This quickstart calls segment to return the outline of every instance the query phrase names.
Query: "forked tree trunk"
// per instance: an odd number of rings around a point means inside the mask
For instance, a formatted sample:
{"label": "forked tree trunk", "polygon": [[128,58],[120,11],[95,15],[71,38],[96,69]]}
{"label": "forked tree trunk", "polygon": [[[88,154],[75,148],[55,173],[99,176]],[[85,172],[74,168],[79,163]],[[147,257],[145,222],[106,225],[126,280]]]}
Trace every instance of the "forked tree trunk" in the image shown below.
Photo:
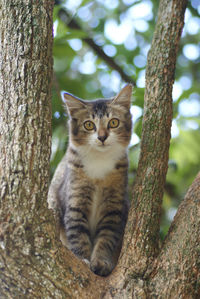
{"label": "forked tree trunk", "polygon": [[50,150],[51,107],[50,103],[52,74],[52,20],[53,0],[9,0],[1,0],[0,7],[0,117],[0,194],[1,198],[0,215],[0,298],[165,298],[199,298],[200,290],[199,254],[200,246],[200,175],[196,178],[179,208],[162,248],[158,250],[160,212],[167,167],[172,111],[172,100],[171,96],[177,50],[183,23],[187,0],[161,0],[157,24],[147,65],[144,117],[140,159],[133,197],[133,201],[126,229],[122,252],[117,267],[109,277],[103,278],[95,275],[80,261],[59,242],[55,221],[51,211],[47,209],[46,201],[48,185],[48,174]]}

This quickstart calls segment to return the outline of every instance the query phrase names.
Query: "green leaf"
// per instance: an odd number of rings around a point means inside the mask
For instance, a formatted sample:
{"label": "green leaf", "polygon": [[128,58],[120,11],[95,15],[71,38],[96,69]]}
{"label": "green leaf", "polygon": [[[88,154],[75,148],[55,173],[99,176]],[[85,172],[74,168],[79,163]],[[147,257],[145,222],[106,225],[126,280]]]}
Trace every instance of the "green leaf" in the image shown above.
{"label": "green leaf", "polygon": [[134,132],[138,135],[139,138],[141,138],[142,132],[142,116],[139,118],[138,119],[135,124],[134,128]]}
{"label": "green leaf", "polygon": [[143,108],[144,104],[144,90],[146,89],[142,88],[137,88],[137,86],[134,90],[134,97],[133,97],[134,99],[133,104],[142,108]]}
{"label": "green leaf", "polygon": [[53,49],[53,56],[60,58],[64,58],[63,57],[72,59],[72,58],[76,53],[70,46],[66,40],[62,38],[58,38],[60,39],[55,39]]}

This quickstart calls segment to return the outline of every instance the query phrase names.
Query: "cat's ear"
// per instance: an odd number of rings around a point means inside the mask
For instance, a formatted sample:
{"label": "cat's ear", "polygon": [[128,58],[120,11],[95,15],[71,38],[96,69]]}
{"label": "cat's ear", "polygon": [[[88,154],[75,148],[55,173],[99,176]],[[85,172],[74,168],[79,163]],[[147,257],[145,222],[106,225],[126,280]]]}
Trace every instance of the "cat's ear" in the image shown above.
{"label": "cat's ear", "polygon": [[63,101],[66,105],[67,109],[70,114],[71,115],[72,115],[78,111],[80,111],[80,109],[84,109],[86,108],[85,105],[84,101],[80,99],[69,93],[65,92],[61,92],[62,99]]}
{"label": "cat's ear", "polygon": [[127,84],[117,95],[113,100],[112,102],[113,104],[117,104],[125,107],[128,109],[130,109],[132,93],[133,86],[131,84]]}

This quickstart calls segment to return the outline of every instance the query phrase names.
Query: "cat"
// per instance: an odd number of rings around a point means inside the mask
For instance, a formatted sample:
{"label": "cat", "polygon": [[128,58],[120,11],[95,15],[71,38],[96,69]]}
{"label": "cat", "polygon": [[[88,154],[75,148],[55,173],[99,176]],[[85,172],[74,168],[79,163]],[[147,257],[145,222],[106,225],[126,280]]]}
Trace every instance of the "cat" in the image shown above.
{"label": "cat", "polygon": [[128,177],[128,164],[127,151],[131,136],[132,125],[130,109],[132,90],[132,85],[128,84],[114,98],[106,99],[98,99],[90,101],[86,101],[78,98],[68,93],[63,93],[63,101],[65,102],[69,116],[69,143],[67,151],[64,157],[58,166],[51,183],[48,196],[49,207],[59,210],[61,222],[61,232],[60,237],[62,242],[66,246],[78,257],[83,260],[88,261],[91,270],[96,274],[101,276],[105,276],[109,275],[115,266],[120,252],[124,230],[127,219],[129,204],[127,191]]}

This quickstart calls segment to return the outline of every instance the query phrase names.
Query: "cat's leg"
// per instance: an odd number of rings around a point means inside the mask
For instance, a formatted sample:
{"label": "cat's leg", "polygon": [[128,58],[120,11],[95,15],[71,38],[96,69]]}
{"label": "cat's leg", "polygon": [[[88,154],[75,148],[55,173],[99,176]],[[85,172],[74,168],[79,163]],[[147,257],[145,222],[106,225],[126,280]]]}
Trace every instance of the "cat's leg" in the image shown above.
{"label": "cat's leg", "polygon": [[69,206],[65,214],[64,219],[64,223],[66,235],[67,237],[68,247],[75,255],[81,259],[89,261],[91,256],[92,246],[90,237],[89,224],[88,226],[87,212],[86,207],[75,206],[73,205],[74,206]]}
{"label": "cat's leg", "polygon": [[116,262],[116,255],[117,257],[121,248],[121,244],[123,236],[124,228],[126,220],[126,216],[124,215],[123,208],[118,204],[111,208],[106,209],[106,211],[101,218],[99,222],[97,227],[95,241],[93,251],[91,257],[90,267],[92,271],[96,274],[103,276],[109,275],[115,266]]}
{"label": "cat's leg", "polygon": [[90,233],[87,219],[87,215],[84,211],[84,210],[78,207],[69,207],[68,210],[65,215],[64,220],[65,229],[69,248],[75,255],[82,259],[85,259],[90,260],[90,258],[92,247],[90,237]]}

